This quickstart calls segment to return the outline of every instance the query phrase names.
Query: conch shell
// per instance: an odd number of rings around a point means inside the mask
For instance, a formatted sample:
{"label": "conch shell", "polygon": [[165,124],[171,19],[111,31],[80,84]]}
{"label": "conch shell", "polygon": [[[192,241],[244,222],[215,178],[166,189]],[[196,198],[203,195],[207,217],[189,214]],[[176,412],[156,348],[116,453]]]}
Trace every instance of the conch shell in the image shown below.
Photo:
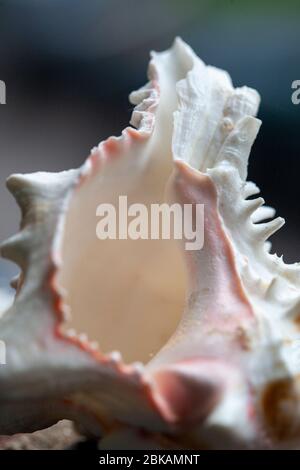
{"label": "conch shell", "polygon": [[[111,137],[94,148],[81,168],[58,173],[39,173],[11,176],[7,183],[22,211],[21,231],[2,244],[2,255],[20,265],[21,275],[14,282],[17,291],[14,304],[0,319],[0,335],[7,348],[7,364],[0,367],[0,433],[5,435],[42,429],[64,418],[74,421],[83,433],[101,437],[101,448],[192,448],[196,449],[297,448],[300,442],[300,363],[296,355],[300,323],[300,265],[287,265],[270,250],[269,237],[285,223],[281,218],[273,219],[274,209],[265,206],[262,197],[249,198],[260,193],[255,184],[246,181],[248,157],[261,123],[255,116],[259,105],[259,93],[247,87],[234,88],[227,72],[204,64],[183,41],[177,38],[171,49],[161,53],[152,53],[149,69],[149,83],[129,96],[135,107],[130,126],[118,137]],[[103,203],[117,204],[119,195],[127,195],[129,204],[142,203],[147,206],[167,200],[181,204],[205,204],[204,245],[201,250],[186,250],[184,240],[98,240],[95,234],[97,205]]]}

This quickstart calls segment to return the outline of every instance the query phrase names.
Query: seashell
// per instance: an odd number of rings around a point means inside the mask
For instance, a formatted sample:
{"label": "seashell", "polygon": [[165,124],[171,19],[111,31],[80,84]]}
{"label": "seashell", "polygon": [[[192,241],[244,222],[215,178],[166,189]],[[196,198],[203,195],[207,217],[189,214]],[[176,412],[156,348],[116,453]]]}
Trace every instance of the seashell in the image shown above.
{"label": "seashell", "polygon": [[[85,163],[78,169],[53,174],[40,172],[28,175],[12,175],[6,183],[22,209],[21,231],[2,244],[2,255],[20,265],[21,275],[15,283],[16,295],[13,305],[0,320],[0,334],[7,347],[7,365],[0,368],[0,433],[4,435],[39,430],[64,419],[72,420],[83,433],[101,437],[101,448],[234,448],[298,448],[300,440],[300,357],[298,353],[300,316],[300,269],[298,264],[288,265],[270,251],[269,237],[284,224],[284,219],[274,218],[274,210],[265,205],[255,184],[247,181],[248,158],[261,123],[256,117],[260,98],[256,91],[248,87],[234,88],[227,72],[204,64],[182,40],[176,39],[171,49],[161,53],[152,53],[149,69],[149,83],[129,96],[135,106],[131,121],[120,137],[111,137],[94,148]],[[130,204],[143,203],[146,207],[165,201],[178,204],[204,204],[204,247],[198,250],[186,250],[186,241],[140,239],[99,240],[95,235],[98,203],[117,204],[119,195],[126,195]]]}

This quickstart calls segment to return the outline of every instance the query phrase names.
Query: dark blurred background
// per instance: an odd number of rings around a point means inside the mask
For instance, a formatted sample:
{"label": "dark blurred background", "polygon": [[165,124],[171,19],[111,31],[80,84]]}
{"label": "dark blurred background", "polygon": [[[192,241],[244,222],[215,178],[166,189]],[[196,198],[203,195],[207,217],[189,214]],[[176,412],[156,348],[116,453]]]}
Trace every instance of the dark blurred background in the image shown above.
{"label": "dark blurred background", "polygon": [[[300,197],[299,173],[300,167],[300,105],[296,106],[291,103],[291,82],[300,78],[300,1],[214,0],[0,0],[0,79],[7,83],[7,105],[0,105],[0,240],[4,239],[16,231],[19,217],[18,209],[4,185],[6,177],[13,172],[30,172],[38,170],[57,171],[80,165],[94,145],[111,134],[119,135],[128,122],[132,109],[126,98],[129,92],[145,83],[150,49],[162,50],[170,46],[174,37],[178,35],[188,42],[205,62],[229,70],[235,86],[247,85],[255,87],[261,93],[262,101],[259,116],[264,122],[253,150],[250,165],[250,177],[261,187],[263,196],[287,221],[287,225],[273,238],[274,248],[288,262],[300,259],[300,226],[298,201]],[[0,289],[16,268],[4,261],[0,262]]]}

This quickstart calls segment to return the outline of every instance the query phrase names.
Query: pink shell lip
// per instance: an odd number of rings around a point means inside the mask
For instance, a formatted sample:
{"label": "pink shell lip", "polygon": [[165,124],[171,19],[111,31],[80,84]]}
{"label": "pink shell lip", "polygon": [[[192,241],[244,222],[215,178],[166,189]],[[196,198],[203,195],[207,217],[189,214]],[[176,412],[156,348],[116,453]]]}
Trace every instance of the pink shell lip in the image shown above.
{"label": "pink shell lip", "polygon": [[[208,322],[210,328],[214,326],[224,332],[227,330],[232,331],[243,328],[243,322],[247,328],[255,324],[255,317],[251,306],[248,300],[236,269],[234,256],[230,242],[225,232],[217,209],[218,199],[215,186],[209,176],[194,169],[181,160],[175,161],[174,185],[176,189],[176,196],[181,204],[188,202],[204,201],[207,216],[205,220],[205,247],[216,254],[216,258],[219,264],[216,270],[215,277],[217,286],[215,295],[222,297],[226,301],[231,300],[232,304],[236,306],[231,313],[230,318],[226,316],[226,322],[222,325],[222,315],[217,311],[215,318],[211,318]],[[191,269],[198,271],[197,277],[201,269],[198,259],[196,268],[192,259],[190,263]],[[191,282],[196,275],[191,274]],[[193,257],[193,253],[186,256]],[[220,251],[223,256],[218,256]]]}
{"label": "pink shell lip", "polygon": [[[223,362],[208,358],[200,358],[198,357],[193,360],[182,361],[158,371],[154,374],[157,391],[164,400],[167,407],[171,410],[174,417],[178,423],[188,425],[194,422],[202,422],[210,413],[218,403],[224,390],[224,381],[222,381],[220,376],[212,374],[215,368],[217,372]],[[225,370],[221,366],[222,374]]]}

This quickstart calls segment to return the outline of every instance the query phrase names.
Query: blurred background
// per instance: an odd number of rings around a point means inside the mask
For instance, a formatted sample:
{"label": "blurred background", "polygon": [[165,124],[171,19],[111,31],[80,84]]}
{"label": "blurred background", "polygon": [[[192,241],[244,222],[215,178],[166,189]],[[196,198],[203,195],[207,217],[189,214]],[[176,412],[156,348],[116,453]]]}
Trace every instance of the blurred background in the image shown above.
{"label": "blurred background", "polygon": [[[291,82],[300,78],[300,2],[296,0],[277,1],[242,0],[4,0],[0,1],[0,79],[7,83],[7,104],[0,107],[0,240],[6,238],[18,229],[19,213],[12,197],[5,188],[5,180],[12,172],[30,172],[40,170],[57,171],[80,165],[95,144],[112,134],[118,135],[128,123],[132,108],[127,100],[128,93],[146,82],[146,69],[151,49],[160,51],[170,46],[175,36],[179,35],[188,42],[205,62],[229,70],[235,86],[249,85],[257,89],[263,97],[259,116],[264,122],[252,152],[249,176],[261,187],[263,196],[268,204],[273,205],[288,223],[273,239],[274,249],[288,262],[300,260],[300,225],[298,201],[300,197],[300,107],[291,103]],[[8,280],[16,270],[9,262],[0,261],[0,287],[7,286]]]}

